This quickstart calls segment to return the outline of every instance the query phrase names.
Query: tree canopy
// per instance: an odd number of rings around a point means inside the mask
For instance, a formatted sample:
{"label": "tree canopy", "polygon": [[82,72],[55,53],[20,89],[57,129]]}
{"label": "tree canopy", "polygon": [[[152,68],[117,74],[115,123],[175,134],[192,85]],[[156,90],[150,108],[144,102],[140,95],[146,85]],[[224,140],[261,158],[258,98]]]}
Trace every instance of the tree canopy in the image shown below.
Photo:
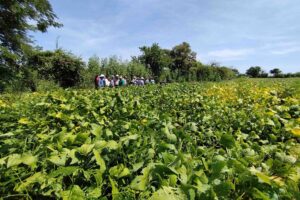
{"label": "tree canopy", "polygon": [[0,11],[0,34],[1,50],[4,51],[4,50],[16,53],[23,53],[24,47],[28,45],[32,42],[28,35],[28,31],[37,31],[46,32],[47,28],[51,26],[55,27],[59,27],[62,25],[56,21],[57,17],[53,11],[51,4],[46,0],[38,0],[40,1],[32,0],[1,0],[0,3],[1,8]]}

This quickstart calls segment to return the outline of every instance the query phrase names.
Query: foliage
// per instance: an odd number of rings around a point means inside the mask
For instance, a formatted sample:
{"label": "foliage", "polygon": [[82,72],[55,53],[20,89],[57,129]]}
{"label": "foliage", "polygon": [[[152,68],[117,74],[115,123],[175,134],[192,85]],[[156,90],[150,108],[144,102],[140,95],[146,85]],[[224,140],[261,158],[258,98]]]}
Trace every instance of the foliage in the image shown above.
{"label": "foliage", "polygon": [[53,52],[51,51],[38,51],[29,57],[27,65],[32,69],[37,71],[41,79],[48,80],[52,80],[59,84],[63,88],[79,85],[82,79],[82,72],[84,69],[85,65],[81,58],[77,57],[70,53],[64,51],[60,49]]}
{"label": "foliage", "polygon": [[269,73],[273,74],[274,77],[279,77],[282,73],[282,71],[280,69],[276,68],[273,69],[269,71],[271,72]]}
{"label": "foliage", "polygon": [[256,66],[254,67],[250,67],[246,72],[247,75],[254,78],[260,77],[261,73],[262,75],[262,70],[260,66]]}
{"label": "foliage", "polygon": [[171,70],[177,70],[181,73],[178,75],[184,75],[188,74],[190,68],[196,65],[196,53],[191,50],[190,44],[186,43],[188,42],[183,42],[183,43],[176,46],[172,48],[171,52],[170,50],[170,55],[173,61],[172,64]]}
{"label": "foliage", "polygon": [[8,95],[2,95],[0,99],[0,198],[41,199],[51,198],[56,199],[236,199],[292,199],[300,196],[299,186],[300,180],[300,134],[299,79],[260,80],[239,79],[234,81],[201,84],[197,83],[170,84],[163,87],[156,85],[145,87],[134,87],[97,90],[66,90],[54,92],[24,94],[18,98]]}
{"label": "foliage", "polygon": [[139,56],[139,59],[145,66],[150,68],[155,78],[158,79],[161,75],[163,70],[167,68],[170,68],[171,62],[172,64],[171,58],[169,55],[168,50],[161,49],[157,43],[155,43],[150,47],[145,47],[147,46],[140,47],[140,52],[141,50],[142,54],[143,55]]}
{"label": "foliage", "polygon": [[62,25],[56,22],[56,17],[48,0],[42,0],[38,1],[34,0],[8,0],[6,1],[2,0],[0,3],[1,8],[0,11],[0,59],[0,90],[3,90],[5,86],[12,85],[19,77],[20,73],[27,73],[23,71],[22,62],[26,57],[27,52],[31,51],[31,45],[32,41],[28,35],[28,31],[38,31],[45,32],[48,27],[59,27]]}

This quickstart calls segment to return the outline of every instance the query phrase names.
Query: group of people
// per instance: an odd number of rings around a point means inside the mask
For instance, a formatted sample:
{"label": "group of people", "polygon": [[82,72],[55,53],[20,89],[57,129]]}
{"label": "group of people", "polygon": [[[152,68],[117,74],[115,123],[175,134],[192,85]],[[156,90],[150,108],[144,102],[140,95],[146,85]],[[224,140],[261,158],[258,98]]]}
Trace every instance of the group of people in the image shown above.
{"label": "group of people", "polygon": [[95,78],[95,87],[96,89],[106,87],[120,87],[128,85],[134,85],[141,86],[149,84],[155,84],[155,80],[152,78],[146,78],[146,79],[143,77],[136,77],[134,76],[130,82],[127,81],[129,80],[125,77],[117,75],[112,75],[110,78],[105,76],[106,75],[100,74],[102,75],[96,75]]}

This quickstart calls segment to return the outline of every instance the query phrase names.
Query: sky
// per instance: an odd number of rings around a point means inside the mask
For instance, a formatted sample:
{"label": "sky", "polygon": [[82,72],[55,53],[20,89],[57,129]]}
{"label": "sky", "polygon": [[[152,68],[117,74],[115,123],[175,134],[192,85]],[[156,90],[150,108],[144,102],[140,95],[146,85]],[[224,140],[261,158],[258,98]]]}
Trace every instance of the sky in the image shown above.
{"label": "sky", "polygon": [[103,58],[115,55],[125,60],[140,54],[139,47],[151,45],[156,42],[163,48],[171,48],[183,42],[188,42],[197,54],[197,59],[203,63],[217,62],[224,66],[233,67],[243,73],[251,66],[260,66],[267,72],[276,67],[286,73],[300,71],[300,0],[253,0],[249,1],[235,0],[83,0],[49,0],[59,20],[64,26],[60,28],[49,28],[47,33],[31,33],[36,45],[41,46],[45,50],[55,50],[57,38],[59,47],[71,52],[81,57],[86,61],[90,57],[95,55]]}

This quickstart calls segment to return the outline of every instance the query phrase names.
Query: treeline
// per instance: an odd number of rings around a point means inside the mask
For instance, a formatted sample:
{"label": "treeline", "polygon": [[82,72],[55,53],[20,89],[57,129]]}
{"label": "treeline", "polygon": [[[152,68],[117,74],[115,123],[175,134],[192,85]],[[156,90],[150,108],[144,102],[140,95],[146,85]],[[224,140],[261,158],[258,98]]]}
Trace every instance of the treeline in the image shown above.
{"label": "treeline", "polygon": [[254,67],[250,67],[246,72],[246,75],[253,78],[266,78],[270,77],[275,78],[287,78],[296,77],[300,77],[300,72],[292,73],[283,73],[279,68],[275,68],[269,71],[269,73],[265,72],[262,68],[263,67],[257,66],[252,66]]}
{"label": "treeline", "polygon": [[71,87],[86,88],[93,87],[93,80],[96,74],[104,74],[108,76],[117,74],[131,79],[135,76],[141,76],[150,78],[154,78],[158,82],[193,81],[214,81],[227,80],[236,77],[238,71],[227,67],[223,67],[216,64],[203,64],[196,60],[196,53],[192,51],[188,43],[184,42],[171,49],[163,49],[157,44],[148,47],[146,46],[140,47],[141,55],[132,57],[129,61],[124,61],[116,56],[102,59],[96,56],[91,57],[86,64],[80,57],[61,49],[53,51],[43,51],[40,49],[31,49],[18,63],[18,70],[9,70],[3,75],[1,74],[0,90],[17,91],[24,91],[29,90],[34,91],[44,89],[61,87],[66,88]]}

